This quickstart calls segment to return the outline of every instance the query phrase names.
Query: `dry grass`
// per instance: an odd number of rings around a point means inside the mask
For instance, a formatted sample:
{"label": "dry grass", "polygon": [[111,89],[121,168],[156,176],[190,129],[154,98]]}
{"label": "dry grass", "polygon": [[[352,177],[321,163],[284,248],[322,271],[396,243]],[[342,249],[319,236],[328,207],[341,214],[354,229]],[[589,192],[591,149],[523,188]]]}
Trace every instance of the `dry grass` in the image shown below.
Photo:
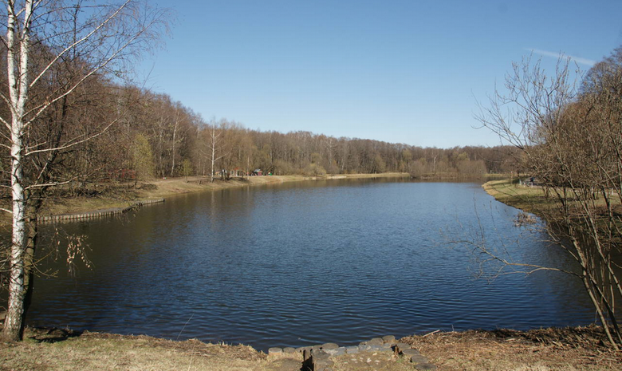
{"label": "dry grass", "polygon": [[[287,356],[267,355],[247,346],[239,345],[207,344],[197,340],[173,341],[144,336],[127,336],[86,332],[81,334],[62,330],[27,329],[26,340],[20,343],[0,343],[0,370],[84,370],[88,369],[109,370],[295,370],[302,360],[300,355]],[[406,337],[403,341],[411,344],[441,370],[551,371],[556,370],[622,370],[622,353],[613,351],[605,346],[605,338],[601,328],[592,326],[582,328],[548,329],[534,330],[525,332],[509,330],[452,332]],[[349,357],[342,357],[341,361],[335,363],[335,370],[369,370],[369,366],[342,362]],[[405,360],[398,360],[380,367],[387,370],[414,369]]]}
{"label": "dry grass", "polygon": [[591,326],[579,328],[530,330],[526,332],[509,330],[436,333],[425,336],[414,336],[402,339],[414,346],[441,370],[463,370],[467,371],[494,370],[548,371],[557,370],[622,370],[622,353],[613,351],[606,347],[604,333],[600,327]]}
{"label": "dry grass", "polygon": [[34,335],[30,330],[28,339],[20,343],[6,343],[0,345],[0,370],[183,370],[252,370],[271,369],[265,354],[257,352],[251,347],[240,345],[233,346],[229,345],[208,344],[195,340],[178,342],[143,336],[125,336],[108,334],[88,333],[66,338],[43,335]]}
{"label": "dry grass", "polygon": [[508,179],[503,180],[489,181],[483,185],[484,190],[499,201],[522,210],[529,212],[537,212],[534,209],[536,206],[542,210],[554,207],[554,203],[552,199],[547,199],[543,191],[540,187],[531,187],[517,184]]}
{"label": "dry grass", "polygon": [[[531,187],[515,183],[508,179],[503,180],[489,181],[483,185],[484,190],[501,202],[528,212],[539,214],[544,214],[554,210],[560,206],[558,198],[553,193],[548,198],[543,189],[538,186]],[[594,202],[597,207],[605,207],[606,203],[602,195],[596,193]],[[617,204],[621,204],[617,195],[611,195],[611,201]],[[568,200],[572,206],[574,202],[569,194]]]}

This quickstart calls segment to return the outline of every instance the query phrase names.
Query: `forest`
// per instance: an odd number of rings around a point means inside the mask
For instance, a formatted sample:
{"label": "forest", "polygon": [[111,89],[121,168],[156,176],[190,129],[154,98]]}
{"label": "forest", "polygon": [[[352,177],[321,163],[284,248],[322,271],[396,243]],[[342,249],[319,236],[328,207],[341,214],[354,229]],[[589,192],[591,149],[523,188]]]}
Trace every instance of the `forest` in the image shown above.
{"label": "forest", "polygon": [[[168,95],[129,85],[120,85],[103,73],[87,78],[74,93],[54,103],[36,120],[42,123],[28,133],[27,145],[34,148],[40,143],[52,143],[68,139],[77,142],[83,138],[94,137],[87,141],[55,151],[53,160],[55,181],[72,180],[79,184],[91,182],[158,178],[194,175],[208,176],[225,168],[229,174],[247,175],[258,169],[274,175],[299,174],[314,176],[330,174],[409,172],[415,177],[466,177],[481,176],[487,173],[507,173],[518,169],[513,161],[515,149],[509,146],[487,147],[422,148],[414,145],[355,138],[336,138],[308,131],[283,133],[248,129],[243,124],[227,119],[205,119]],[[28,103],[33,106],[39,105],[38,99],[43,99],[80,76],[77,72],[84,61],[78,60],[64,63],[56,75]],[[25,172],[35,177],[43,167],[53,165],[48,163],[50,153],[44,152],[30,157],[33,170]],[[2,182],[9,184],[9,166],[8,146],[2,146],[5,152],[2,156]],[[8,106],[1,106],[0,115],[8,117]],[[6,81],[1,81],[1,87],[7,87]]]}

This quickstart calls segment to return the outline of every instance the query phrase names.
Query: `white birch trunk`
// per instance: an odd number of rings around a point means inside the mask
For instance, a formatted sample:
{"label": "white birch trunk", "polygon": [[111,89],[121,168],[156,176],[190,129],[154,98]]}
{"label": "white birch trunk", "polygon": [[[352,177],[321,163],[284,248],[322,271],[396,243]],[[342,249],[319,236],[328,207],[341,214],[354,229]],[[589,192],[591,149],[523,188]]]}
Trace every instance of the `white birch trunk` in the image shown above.
{"label": "white birch trunk", "polygon": [[[80,140],[69,140],[49,148],[27,148],[26,133],[30,125],[37,125],[37,120],[50,106],[71,94],[88,78],[118,59],[130,54],[154,35],[149,32],[150,27],[158,28],[162,24],[164,13],[155,12],[143,19],[136,18],[128,12],[124,14],[125,10],[133,4],[135,0],[126,0],[117,6],[111,5],[107,7],[112,11],[102,15],[101,22],[96,24],[79,39],[75,36],[76,26],[74,22],[74,40],[68,44],[61,34],[57,34],[56,43],[48,50],[58,52],[29,78],[30,36],[34,15],[40,11],[48,15],[40,29],[43,34],[48,26],[51,30],[56,25],[65,30],[62,26],[66,21],[60,16],[55,18],[53,14],[66,4],[62,2],[49,2],[38,0],[2,0],[6,8],[6,35],[3,41],[6,48],[8,96],[1,96],[10,111],[9,117],[0,117],[0,124],[5,126],[4,137],[9,139],[11,171],[10,178],[12,198],[12,211],[4,210],[12,213],[12,238],[10,256],[10,274],[8,308],[2,335],[5,340],[20,340],[22,334],[25,299],[28,293],[27,276],[32,270],[31,258],[34,252],[27,249],[30,221],[26,220],[29,187],[46,187],[60,184],[55,182],[32,184],[26,184],[24,174],[24,161],[30,155],[64,150],[78,145],[96,137],[102,133],[116,121],[112,122],[100,132]],[[29,111],[26,110],[29,92],[29,88],[44,80],[45,76],[51,73],[53,66],[63,61],[65,55],[84,45],[89,45],[106,49],[99,60],[75,82],[41,101]],[[108,25],[114,26],[114,19],[128,20],[129,24],[121,22],[110,30],[105,30]],[[126,33],[128,26],[133,26],[133,32]]]}
{"label": "white birch trunk", "polygon": [[18,32],[18,24],[19,20],[13,1],[7,1],[7,75],[9,86],[9,95],[11,114],[11,179],[12,201],[12,236],[8,309],[3,330],[3,338],[14,341],[20,340],[23,324],[24,299],[26,294],[24,261],[26,237],[25,213],[26,205],[23,182],[23,154],[24,114],[28,91],[28,79],[29,35],[33,9],[33,0],[26,0],[24,4],[24,21],[20,32]]}
{"label": "white birch trunk", "polygon": [[179,114],[177,111],[174,127],[172,142],[172,163],[170,175],[172,178],[174,174],[175,164],[175,155],[176,135],[178,127],[179,121]]}
{"label": "white birch trunk", "polygon": [[214,182],[214,169],[216,158],[215,159],[216,149],[216,139],[215,127],[212,127],[211,138],[211,182]]}

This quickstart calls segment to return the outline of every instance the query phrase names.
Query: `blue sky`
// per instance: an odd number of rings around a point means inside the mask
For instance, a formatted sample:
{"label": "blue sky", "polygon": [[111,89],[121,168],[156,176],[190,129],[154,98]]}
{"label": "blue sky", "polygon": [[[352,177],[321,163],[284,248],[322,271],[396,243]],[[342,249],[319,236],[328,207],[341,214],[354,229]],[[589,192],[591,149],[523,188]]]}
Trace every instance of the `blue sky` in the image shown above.
{"label": "blue sky", "polygon": [[338,137],[363,138],[428,147],[447,147],[471,145],[493,146],[500,143],[497,136],[483,129],[473,129],[479,124],[473,117],[478,111],[477,101],[486,102],[514,63],[534,51],[534,57],[542,58],[543,67],[552,69],[559,52],[575,57],[580,67],[586,70],[622,43],[622,1],[475,1],[259,0],[159,0],[150,2],[175,10],[177,19],[164,49],[144,59],[137,69],[147,88],[169,95],[209,120],[224,118],[254,129],[284,132],[304,130]]}

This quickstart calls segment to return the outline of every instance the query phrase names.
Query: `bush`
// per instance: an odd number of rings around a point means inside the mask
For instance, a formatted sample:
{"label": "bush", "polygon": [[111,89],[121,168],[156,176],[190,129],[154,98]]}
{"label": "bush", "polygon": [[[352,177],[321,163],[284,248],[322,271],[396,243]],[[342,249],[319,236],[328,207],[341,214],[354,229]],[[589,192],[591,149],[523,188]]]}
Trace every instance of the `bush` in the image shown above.
{"label": "bush", "polygon": [[315,164],[309,164],[303,171],[304,175],[309,176],[326,176],[326,171],[322,166]]}
{"label": "bush", "polygon": [[289,163],[283,160],[276,160],[274,163],[274,172],[272,172],[276,175],[282,175],[293,174],[294,172],[293,166]]}

